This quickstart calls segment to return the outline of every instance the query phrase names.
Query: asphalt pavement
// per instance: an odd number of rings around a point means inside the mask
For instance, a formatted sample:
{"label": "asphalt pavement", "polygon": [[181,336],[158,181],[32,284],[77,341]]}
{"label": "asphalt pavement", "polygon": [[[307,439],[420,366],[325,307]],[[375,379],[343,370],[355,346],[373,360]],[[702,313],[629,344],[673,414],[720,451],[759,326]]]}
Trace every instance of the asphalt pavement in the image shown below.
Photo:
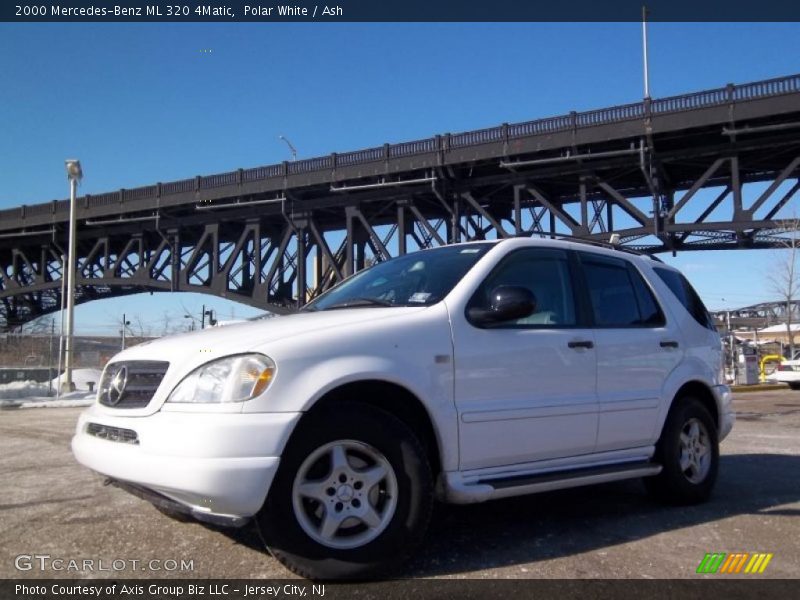
{"label": "asphalt pavement", "polygon": [[[730,437],[722,444],[719,479],[713,499],[705,505],[680,508],[662,506],[647,498],[639,481],[628,481],[465,506],[438,506],[424,546],[399,575],[406,577],[489,578],[694,578],[720,575],[697,575],[696,569],[707,552],[761,552],[774,554],[766,570],[756,577],[800,578],[800,392],[784,390],[736,394],[734,404],[739,419]],[[285,578],[291,575],[265,552],[254,525],[235,530],[215,528],[194,522],[181,523],[164,516],[147,503],[113,487],[102,485],[102,479],[76,463],[68,447],[80,408],[0,410],[0,578],[111,577]]]}

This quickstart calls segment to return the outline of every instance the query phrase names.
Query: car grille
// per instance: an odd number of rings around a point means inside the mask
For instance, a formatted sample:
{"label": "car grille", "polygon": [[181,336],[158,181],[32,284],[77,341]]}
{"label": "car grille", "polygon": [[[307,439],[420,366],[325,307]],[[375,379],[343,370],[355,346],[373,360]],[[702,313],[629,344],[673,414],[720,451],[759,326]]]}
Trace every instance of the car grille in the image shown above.
{"label": "car grille", "polygon": [[140,408],[148,405],[159,386],[170,364],[164,361],[121,361],[107,366],[103,374],[98,391],[98,397],[100,404],[114,408],[127,409]]}
{"label": "car grille", "polygon": [[88,423],[86,429],[88,434],[105,440],[131,444],[135,445],[139,444],[138,435],[135,431],[128,429],[110,426],[94,423]]}

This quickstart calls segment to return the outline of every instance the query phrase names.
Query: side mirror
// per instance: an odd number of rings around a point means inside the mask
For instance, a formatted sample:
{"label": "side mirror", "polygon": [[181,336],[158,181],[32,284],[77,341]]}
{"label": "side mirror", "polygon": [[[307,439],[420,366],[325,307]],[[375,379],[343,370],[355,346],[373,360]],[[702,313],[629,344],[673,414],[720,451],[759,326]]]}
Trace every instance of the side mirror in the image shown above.
{"label": "side mirror", "polygon": [[524,318],[530,315],[536,311],[536,297],[529,289],[519,286],[497,286],[491,293],[489,299],[489,308],[475,307],[469,309],[468,314],[470,320],[477,325],[486,325]]}

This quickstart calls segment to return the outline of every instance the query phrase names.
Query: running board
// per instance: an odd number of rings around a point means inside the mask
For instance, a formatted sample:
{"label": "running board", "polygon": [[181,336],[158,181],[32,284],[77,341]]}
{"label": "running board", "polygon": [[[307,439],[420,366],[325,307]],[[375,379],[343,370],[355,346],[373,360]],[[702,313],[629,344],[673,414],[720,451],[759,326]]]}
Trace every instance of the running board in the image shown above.
{"label": "running board", "polygon": [[463,504],[569,488],[656,475],[661,472],[663,466],[649,462],[638,462],[621,465],[607,465],[531,475],[509,477],[500,479],[480,480],[470,483],[459,481],[457,477],[448,477],[446,497],[449,502]]}

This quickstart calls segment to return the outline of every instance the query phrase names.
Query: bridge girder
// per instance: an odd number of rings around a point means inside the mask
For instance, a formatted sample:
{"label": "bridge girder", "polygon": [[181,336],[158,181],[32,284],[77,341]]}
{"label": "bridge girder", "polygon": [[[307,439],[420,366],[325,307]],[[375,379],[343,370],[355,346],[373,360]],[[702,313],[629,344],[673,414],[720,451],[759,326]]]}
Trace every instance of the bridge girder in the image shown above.
{"label": "bridge girder", "polygon": [[[641,118],[626,118],[512,138],[506,125],[491,135],[470,131],[474,144],[455,145],[450,136],[364,151],[364,164],[340,156],[281,165],[282,174],[270,167],[80,198],[76,303],[142,291],[196,291],[224,297],[276,312],[288,312],[371,263],[419,249],[463,241],[533,235],[573,237],[606,241],[612,232],[620,235],[622,245],[645,252],[781,247],[795,223],[780,218],[800,187],[800,76],[790,89],[769,97],[708,107],[655,115],[645,106]],[[60,308],[62,260],[67,245],[67,225],[63,201],[0,212],[0,329],[9,329]],[[573,125],[581,119],[570,114]]]}

